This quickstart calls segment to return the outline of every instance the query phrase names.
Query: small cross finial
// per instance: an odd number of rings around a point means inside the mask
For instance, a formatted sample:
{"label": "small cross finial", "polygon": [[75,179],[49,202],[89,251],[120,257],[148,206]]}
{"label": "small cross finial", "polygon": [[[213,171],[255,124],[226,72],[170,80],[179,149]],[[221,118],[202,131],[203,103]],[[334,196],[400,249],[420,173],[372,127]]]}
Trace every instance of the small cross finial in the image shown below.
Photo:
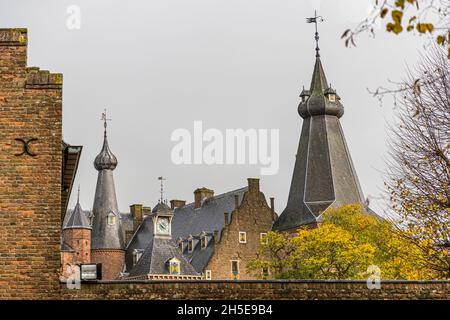
{"label": "small cross finial", "polygon": [[322,16],[317,16],[316,10],[314,13],[314,17],[312,17],[306,18],[307,23],[314,23],[315,25],[315,38],[314,36],[316,43],[316,57],[320,57],[319,48],[318,41],[319,43],[319,35],[317,26],[318,22],[323,22],[324,20]]}
{"label": "small cross finial", "polygon": [[162,203],[164,203],[164,190],[163,181],[166,180],[163,176],[158,177],[158,180],[160,180],[160,200],[158,200]]}
{"label": "small cross finial", "polygon": [[79,204],[80,192],[80,185],[78,185],[77,201],[78,205]]}

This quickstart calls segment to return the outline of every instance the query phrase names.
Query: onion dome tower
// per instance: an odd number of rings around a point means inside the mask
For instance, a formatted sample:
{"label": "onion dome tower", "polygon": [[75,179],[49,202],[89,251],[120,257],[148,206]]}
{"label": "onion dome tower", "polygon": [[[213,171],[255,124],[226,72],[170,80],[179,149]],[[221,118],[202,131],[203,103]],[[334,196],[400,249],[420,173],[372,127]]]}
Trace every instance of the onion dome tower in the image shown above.
{"label": "onion dome tower", "polygon": [[102,270],[103,280],[115,279],[119,276],[123,269],[124,261],[124,242],[121,222],[116,195],[113,176],[113,171],[117,166],[118,162],[116,157],[110,150],[107,137],[107,120],[105,111],[102,116],[104,123],[104,139],[102,148],[100,152],[94,160],[94,167],[98,172],[98,176],[94,201],[93,208],[92,239],[92,262],[102,264]]}
{"label": "onion dome tower", "polygon": [[320,17],[316,15],[312,18],[308,18],[308,22],[316,23],[316,56],[314,69],[309,90],[302,89],[301,101],[298,107],[298,113],[304,119],[288,198],[288,202],[286,207],[274,224],[273,229],[278,230],[294,230],[301,226],[314,226],[321,221],[321,214],[329,208],[355,203],[364,204],[364,199],[357,176],[350,155],[339,119],[344,115],[344,108],[336,92],[327,81],[320,58],[318,42],[317,22]]}

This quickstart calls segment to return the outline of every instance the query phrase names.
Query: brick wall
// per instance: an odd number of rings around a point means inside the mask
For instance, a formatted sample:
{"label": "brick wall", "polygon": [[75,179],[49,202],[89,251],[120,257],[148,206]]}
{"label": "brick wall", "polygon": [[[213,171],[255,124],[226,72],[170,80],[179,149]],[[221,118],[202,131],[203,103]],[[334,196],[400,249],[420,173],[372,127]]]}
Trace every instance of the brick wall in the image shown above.
{"label": "brick wall", "polygon": [[72,250],[64,252],[61,252],[61,275],[66,278],[71,274],[72,265],[84,264],[85,263],[90,263],[91,259],[91,230],[83,228],[72,228],[70,229],[63,229],[63,235],[64,241]]}
{"label": "brick wall", "polygon": [[[51,297],[59,291],[58,274],[60,263],[61,189],[62,137],[62,74],[54,74],[35,68],[27,68],[27,29],[0,29],[0,209],[0,298],[9,297],[23,297],[36,298]],[[14,139],[38,139],[30,143],[30,152],[36,156],[25,154],[16,156],[24,151],[23,143]]]}
{"label": "brick wall", "polygon": [[[230,221],[228,225],[224,227],[220,240],[215,246],[214,253],[209,262],[205,270],[211,270],[212,279],[234,279],[231,268],[231,261],[237,261],[239,270],[239,280],[245,280],[256,279],[254,272],[250,272],[246,267],[248,262],[252,259],[256,257],[260,247],[260,237],[261,233],[266,233],[271,229],[272,225],[273,214],[272,210],[267,204],[264,194],[260,192],[258,179],[248,179],[249,185],[248,193],[246,192],[240,206],[230,214]],[[239,243],[239,232],[246,232],[247,243]]]}
{"label": "brick wall", "polygon": [[91,252],[91,262],[100,263],[102,264],[102,279],[114,279],[118,278],[120,274],[123,270],[125,255],[125,251],[118,249],[92,249]]}
{"label": "brick wall", "polygon": [[450,299],[450,281],[387,281],[381,283],[381,289],[369,290],[365,281],[244,281],[236,282],[214,281],[179,282],[143,282],[134,281],[130,282],[110,282],[86,284],[82,284],[80,290],[68,290],[63,283],[61,287],[61,299],[252,299],[379,299]]}

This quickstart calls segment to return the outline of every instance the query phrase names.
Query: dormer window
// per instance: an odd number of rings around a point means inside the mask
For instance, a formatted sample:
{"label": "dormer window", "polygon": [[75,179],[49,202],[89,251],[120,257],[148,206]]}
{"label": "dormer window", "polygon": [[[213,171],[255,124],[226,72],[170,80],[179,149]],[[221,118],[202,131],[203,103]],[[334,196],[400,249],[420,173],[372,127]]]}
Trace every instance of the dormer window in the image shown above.
{"label": "dormer window", "polygon": [[143,253],[143,250],[139,249],[135,249],[133,252],[133,266],[137,264],[137,263],[141,257]]}
{"label": "dormer window", "polygon": [[201,249],[205,249],[207,246],[207,241],[206,236],[203,236],[200,241],[201,241]]}
{"label": "dormer window", "polygon": [[329,102],[336,102],[336,91],[331,87],[331,83],[330,86],[326,89],[324,93],[327,98],[328,98]]}
{"label": "dormer window", "polygon": [[181,265],[180,267],[180,262],[177,258],[173,258],[168,261],[169,263],[169,273],[173,275],[179,275],[180,273]]}
{"label": "dormer window", "polygon": [[110,212],[107,217],[107,221],[108,225],[115,225],[116,223],[116,217],[114,213],[112,212]]}
{"label": "dormer window", "polygon": [[191,252],[193,251],[194,244],[194,240],[192,239],[191,238],[188,242],[188,251]]}

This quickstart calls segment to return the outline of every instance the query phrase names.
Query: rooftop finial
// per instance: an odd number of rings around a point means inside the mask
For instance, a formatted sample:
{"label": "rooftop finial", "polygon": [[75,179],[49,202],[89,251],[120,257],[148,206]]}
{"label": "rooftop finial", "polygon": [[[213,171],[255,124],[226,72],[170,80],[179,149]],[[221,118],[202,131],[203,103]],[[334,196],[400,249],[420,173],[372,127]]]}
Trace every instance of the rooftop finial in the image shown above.
{"label": "rooftop finial", "polygon": [[163,203],[164,203],[164,192],[163,181],[166,180],[163,176],[161,176],[157,178],[159,179],[157,180],[160,180],[160,202]]}
{"label": "rooftop finial", "polygon": [[318,22],[323,22],[324,20],[322,16],[317,16],[316,11],[313,13],[315,14],[314,17],[312,17],[306,18],[308,24],[309,23],[314,23],[315,25],[315,34],[316,48],[315,47],[316,53],[316,57],[320,57],[319,48],[318,41],[319,43],[319,35],[317,25]]}
{"label": "rooftop finial", "polygon": [[107,121],[111,121],[113,119],[108,119],[107,116],[107,111],[105,107],[104,112],[102,112],[102,115],[101,120],[104,121],[104,134],[106,137]]}
{"label": "rooftop finial", "polygon": [[80,192],[80,185],[78,185],[78,189],[77,200],[77,204],[79,204]]}

